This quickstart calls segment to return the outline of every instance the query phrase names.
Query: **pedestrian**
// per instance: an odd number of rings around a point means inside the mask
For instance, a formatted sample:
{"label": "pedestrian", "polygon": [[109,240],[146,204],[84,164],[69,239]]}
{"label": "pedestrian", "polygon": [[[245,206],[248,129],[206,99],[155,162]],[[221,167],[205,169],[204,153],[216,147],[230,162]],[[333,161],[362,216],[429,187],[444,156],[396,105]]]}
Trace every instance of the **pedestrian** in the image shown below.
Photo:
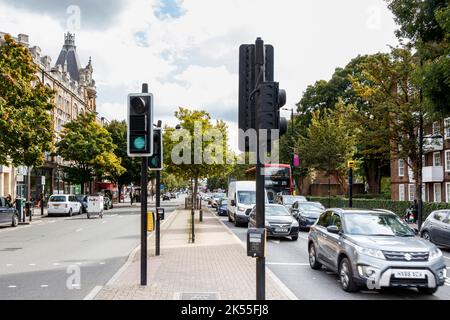
{"label": "pedestrian", "polygon": [[8,194],[6,198],[6,201],[9,206],[12,206],[12,198],[11,194]]}

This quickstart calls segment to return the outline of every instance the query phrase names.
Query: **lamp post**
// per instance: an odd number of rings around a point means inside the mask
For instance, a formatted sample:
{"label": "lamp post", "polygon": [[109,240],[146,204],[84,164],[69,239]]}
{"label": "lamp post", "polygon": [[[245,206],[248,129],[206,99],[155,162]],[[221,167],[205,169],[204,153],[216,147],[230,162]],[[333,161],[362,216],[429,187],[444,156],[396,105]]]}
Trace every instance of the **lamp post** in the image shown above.
{"label": "lamp post", "polygon": [[[294,162],[295,148],[294,127],[294,108],[282,108],[281,110],[287,111],[291,111],[291,131],[292,147],[291,145],[292,150],[292,154],[290,158],[290,164],[291,174],[293,173],[294,169]],[[294,180],[295,182],[295,179]],[[295,193],[295,190],[294,191]]]}

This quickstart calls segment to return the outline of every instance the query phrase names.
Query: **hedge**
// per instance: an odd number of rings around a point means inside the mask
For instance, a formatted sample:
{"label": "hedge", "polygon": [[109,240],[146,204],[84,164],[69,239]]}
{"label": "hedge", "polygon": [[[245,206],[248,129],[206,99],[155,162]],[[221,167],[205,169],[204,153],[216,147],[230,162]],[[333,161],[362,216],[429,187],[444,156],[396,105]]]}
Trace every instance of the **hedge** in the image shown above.
{"label": "hedge", "polygon": [[[369,209],[373,209],[375,208],[391,210],[402,218],[404,216],[411,203],[407,201],[397,201],[385,199],[353,199],[353,208]],[[437,210],[446,209],[450,209],[450,203],[435,203],[423,202],[423,219],[426,219],[431,212]],[[339,208],[344,208],[348,207],[348,199],[346,198],[331,197],[330,203],[330,207]],[[309,201],[314,201],[322,203],[326,207],[328,207],[329,199],[328,197],[308,197]]]}

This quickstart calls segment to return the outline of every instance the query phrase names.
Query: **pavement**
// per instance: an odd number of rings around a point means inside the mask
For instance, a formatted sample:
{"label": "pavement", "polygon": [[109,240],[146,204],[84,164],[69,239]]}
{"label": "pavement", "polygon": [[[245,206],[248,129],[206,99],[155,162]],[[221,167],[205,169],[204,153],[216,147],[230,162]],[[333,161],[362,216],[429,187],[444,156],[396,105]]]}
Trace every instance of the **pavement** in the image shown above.
{"label": "pavement", "polygon": [[[126,262],[130,253],[140,242],[140,204],[136,203],[132,206],[126,203],[114,205],[114,209],[106,211],[102,220],[97,217],[88,220],[85,214],[68,217],[52,217],[35,215],[31,224],[21,225],[16,228],[6,227],[0,227],[0,300],[40,299],[70,299],[79,300],[83,299],[94,289],[105,285],[111,278]],[[162,203],[166,209],[166,214],[169,218],[171,213],[183,203],[180,199]],[[149,208],[155,207],[153,202],[149,202]]]}
{"label": "pavement", "polygon": [[[130,257],[128,262],[124,267],[109,283],[96,293],[91,297],[98,300],[211,300],[256,300],[255,278],[256,260],[247,256],[245,247],[235,235],[209,210],[204,211],[203,222],[199,222],[199,215],[196,211],[195,224],[195,243],[190,242],[190,211],[179,209],[164,224],[161,228],[161,255],[156,257],[152,239],[149,243],[148,258],[148,286],[140,286],[140,250],[136,250]],[[266,298],[272,300],[280,300],[295,299],[294,295],[269,271],[266,277]]]}

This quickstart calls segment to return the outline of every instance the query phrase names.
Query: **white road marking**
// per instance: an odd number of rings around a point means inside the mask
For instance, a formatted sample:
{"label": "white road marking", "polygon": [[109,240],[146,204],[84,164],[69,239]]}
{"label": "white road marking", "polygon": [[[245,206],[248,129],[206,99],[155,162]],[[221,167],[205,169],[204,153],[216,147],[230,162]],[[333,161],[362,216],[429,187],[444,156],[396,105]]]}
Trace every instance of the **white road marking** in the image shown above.
{"label": "white road marking", "polygon": [[108,223],[107,222],[107,221],[103,221],[102,224]]}
{"label": "white road marking", "polygon": [[6,267],[12,267],[14,265],[12,264],[6,264]]}
{"label": "white road marking", "polygon": [[78,228],[80,229],[75,230],[75,232],[79,232],[83,231],[83,228]]}
{"label": "white road marking", "polygon": [[82,262],[77,262],[76,265],[82,265]]}
{"label": "white road marking", "polygon": [[36,264],[34,263],[30,263],[29,266],[36,266]]}
{"label": "white road marking", "polygon": [[98,264],[103,265],[107,264],[105,263],[107,262],[101,262]]}
{"label": "white road marking", "polygon": [[9,288],[16,288],[18,287],[14,285],[10,285],[10,286],[7,287]]}
{"label": "white road marking", "polygon": [[48,223],[55,223],[57,221],[55,220],[50,220],[52,221],[48,221]]}
{"label": "white road marking", "polygon": [[58,266],[62,264],[59,263],[53,263],[53,266]]}
{"label": "white road marking", "polygon": [[96,286],[83,300],[93,300],[95,297],[100,291],[103,287],[101,286]]}
{"label": "white road marking", "polygon": [[267,262],[266,265],[272,265],[289,266],[309,266],[309,263],[290,263],[274,262]]}
{"label": "white road marking", "polygon": [[44,288],[48,288],[48,285],[42,285],[39,287]]}
{"label": "white road marking", "polygon": [[278,244],[280,243],[280,240],[269,240],[270,242]]}

